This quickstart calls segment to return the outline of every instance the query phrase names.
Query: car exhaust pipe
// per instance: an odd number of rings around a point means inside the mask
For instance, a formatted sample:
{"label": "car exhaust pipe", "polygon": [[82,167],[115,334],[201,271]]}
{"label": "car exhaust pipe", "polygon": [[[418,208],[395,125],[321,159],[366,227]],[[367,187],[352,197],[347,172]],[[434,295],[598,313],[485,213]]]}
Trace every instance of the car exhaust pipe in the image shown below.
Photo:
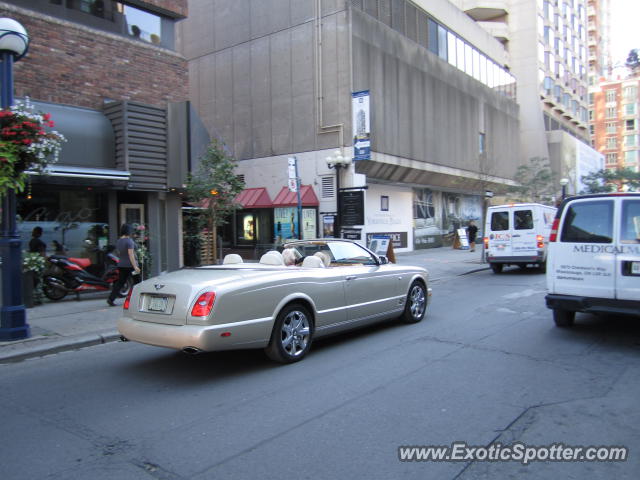
{"label": "car exhaust pipe", "polygon": [[196,355],[202,353],[202,350],[199,349],[195,347],[189,346],[188,347],[184,347],[181,351],[186,354],[191,355]]}

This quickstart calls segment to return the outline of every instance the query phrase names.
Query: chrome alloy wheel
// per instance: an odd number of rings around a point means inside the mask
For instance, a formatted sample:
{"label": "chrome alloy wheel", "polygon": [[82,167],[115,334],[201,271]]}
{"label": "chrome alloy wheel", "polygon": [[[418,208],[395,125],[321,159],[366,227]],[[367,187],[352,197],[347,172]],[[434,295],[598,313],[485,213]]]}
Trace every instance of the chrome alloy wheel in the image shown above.
{"label": "chrome alloy wheel", "polygon": [[297,357],[305,352],[310,339],[311,330],[309,321],[305,313],[299,310],[292,310],[287,314],[282,323],[281,336],[281,345],[285,352],[292,357]]}
{"label": "chrome alloy wheel", "polygon": [[426,306],[426,299],[424,287],[417,283],[413,285],[409,294],[409,307],[412,317],[417,320],[422,318],[424,314]]}

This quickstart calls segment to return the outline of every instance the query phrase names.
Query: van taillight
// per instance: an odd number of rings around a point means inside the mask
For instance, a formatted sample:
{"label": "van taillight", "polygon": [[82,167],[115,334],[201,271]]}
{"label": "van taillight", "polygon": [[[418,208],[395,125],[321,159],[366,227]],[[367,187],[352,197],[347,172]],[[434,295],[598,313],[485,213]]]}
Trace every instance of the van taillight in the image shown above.
{"label": "van taillight", "polygon": [[130,288],[128,292],[124,302],[123,307],[124,310],[128,310],[130,306],[130,302],[132,294],[133,288]]}
{"label": "van taillight", "polygon": [[553,222],[549,239],[549,242],[555,242],[557,241],[557,237],[559,225],[559,218],[555,218]]}
{"label": "van taillight", "polygon": [[544,248],[544,239],[542,235],[538,235],[536,236],[537,244],[537,248],[540,249]]}
{"label": "van taillight", "polygon": [[489,248],[489,239],[488,237],[484,237],[483,239],[484,243],[484,248],[487,249]]}
{"label": "van taillight", "polygon": [[215,292],[205,292],[199,296],[193,307],[191,312],[191,316],[198,317],[203,317],[208,316],[213,306],[215,298]]}

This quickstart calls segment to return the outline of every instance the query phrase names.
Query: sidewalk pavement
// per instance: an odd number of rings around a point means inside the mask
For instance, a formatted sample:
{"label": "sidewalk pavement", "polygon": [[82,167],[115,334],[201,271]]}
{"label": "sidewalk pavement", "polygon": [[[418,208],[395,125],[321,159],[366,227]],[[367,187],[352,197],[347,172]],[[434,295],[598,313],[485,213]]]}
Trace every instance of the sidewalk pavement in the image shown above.
{"label": "sidewalk pavement", "polygon": [[[31,337],[23,340],[0,342],[0,363],[9,363],[59,352],[71,350],[118,340],[119,336],[116,327],[116,322],[122,312],[122,299],[116,301],[119,305],[115,307],[109,307],[106,302],[108,292],[80,294],[78,301],[75,295],[69,295],[63,300],[56,302],[49,301],[26,310],[27,322],[31,329]],[[468,250],[455,250],[450,247],[435,248],[395,254],[398,264],[423,266],[429,270],[430,282],[436,285],[441,280],[489,268],[481,259],[481,248],[472,253]]]}

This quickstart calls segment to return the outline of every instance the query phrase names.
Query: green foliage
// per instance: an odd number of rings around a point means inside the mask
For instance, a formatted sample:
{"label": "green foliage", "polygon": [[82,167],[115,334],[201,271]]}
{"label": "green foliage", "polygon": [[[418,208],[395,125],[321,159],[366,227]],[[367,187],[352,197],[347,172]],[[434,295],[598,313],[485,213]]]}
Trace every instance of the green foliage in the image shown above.
{"label": "green foliage", "polygon": [[186,189],[189,200],[193,202],[202,202],[208,216],[214,227],[224,225],[228,217],[238,206],[235,202],[235,198],[244,189],[244,184],[237,176],[234,171],[236,165],[234,159],[225,152],[221,144],[214,139],[209,146],[206,153],[200,159],[200,165],[196,173],[188,176]]}
{"label": "green foliage", "polygon": [[582,182],[587,187],[580,193],[601,193],[617,191],[619,186],[625,185],[625,190],[630,191],[640,191],[640,173],[628,168],[611,170],[605,169],[596,171],[581,177]]}
{"label": "green foliage", "polygon": [[550,167],[548,159],[538,157],[534,157],[530,159],[528,164],[519,166],[516,172],[515,179],[520,185],[519,187],[513,187],[510,191],[521,201],[542,202],[555,195],[555,189],[554,180],[555,176]]}

